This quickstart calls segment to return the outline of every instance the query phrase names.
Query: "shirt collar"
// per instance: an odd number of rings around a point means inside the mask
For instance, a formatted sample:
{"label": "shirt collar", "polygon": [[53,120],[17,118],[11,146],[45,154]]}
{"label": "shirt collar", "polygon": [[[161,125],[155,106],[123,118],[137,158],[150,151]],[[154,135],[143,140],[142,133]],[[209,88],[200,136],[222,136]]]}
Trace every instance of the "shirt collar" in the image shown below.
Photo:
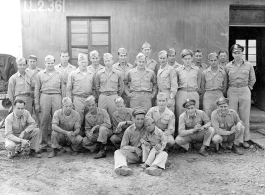
{"label": "shirt collar", "polygon": [[[232,60],[232,64],[236,66],[238,66],[238,65],[235,64],[235,60]],[[245,64],[246,60],[242,59],[243,61],[243,63],[239,65],[240,66],[244,64]]]}
{"label": "shirt collar", "polygon": [[[220,109],[217,109],[217,113],[220,114],[218,115],[222,117],[222,115]],[[228,111],[227,115],[224,116],[231,115],[231,113],[232,113],[230,109],[228,109]]]}
{"label": "shirt collar", "polygon": [[[193,63],[189,66],[193,69],[195,69],[195,64]],[[186,69],[186,66],[184,65],[180,68],[182,68],[182,70]]]}
{"label": "shirt collar", "polygon": [[[221,72],[222,71],[220,67],[218,65],[217,72]],[[207,70],[206,68],[207,72],[211,72],[211,65]]]}
{"label": "shirt collar", "polygon": [[[125,108],[125,113],[123,114],[127,114],[126,115],[130,113],[129,110],[130,109]],[[118,111],[114,114],[117,116],[120,116],[119,112]]]}
{"label": "shirt collar", "polygon": [[23,113],[20,117],[15,114],[15,112],[13,112],[13,114],[16,120],[17,120],[23,117],[24,115],[24,111]]}
{"label": "shirt collar", "polygon": [[195,111],[195,115],[192,117],[189,115],[188,114],[186,110],[186,113],[187,117],[189,118],[197,117],[197,108]]}

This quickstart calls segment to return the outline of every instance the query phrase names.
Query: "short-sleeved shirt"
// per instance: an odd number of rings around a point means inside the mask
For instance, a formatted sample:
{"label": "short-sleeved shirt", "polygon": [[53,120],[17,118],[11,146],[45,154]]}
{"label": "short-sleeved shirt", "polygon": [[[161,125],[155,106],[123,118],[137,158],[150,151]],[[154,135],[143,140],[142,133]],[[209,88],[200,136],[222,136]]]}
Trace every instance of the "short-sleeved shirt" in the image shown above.
{"label": "short-sleeved shirt", "polygon": [[111,124],[109,115],[105,109],[97,108],[97,113],[96,115],[92,115],[89,111],[86,115],[85,118],[85,128],[86,132],[89,132],[93,127],[97,125],[102,126],[103,126],[109,129],[111,128]]}
{"label": "short-sleeved shirt", "polygon": [[73,94],[74,95],[80,95],[89,96],[91,93],[92,95],[93,77],[93,73],[89,71],[85,72],[86,73],[81,72],[79,68],[70,73],[68,77],[67,88],[66,96],[71,98]]}
{"label": "short-sleeved shirt", "polygon": [[235,64],[234,60],[233,60],[226,65],[226,69],[228,76],[228,82],[229,86],[240,84],[248,86],[251,89],[253,89],[253,87],[256,81],[256,77],[255,74],[254,69],[251,63],[247,61],[243,60],[243,63],[240,65],[239,66]]}
{"label": "short-sleeved shirt", "polygon": [[161,65],[157,73],[157,80],[158,90],[161,91],[168,90],[175,95],[176,95],[178,88],[177,77],[176,72],[174,68],[168,64],[166,64],[164,68],[161,68]]}
{"label": "short-sleeved shirt", "polygon": [[24,128],[27,128],[32,125],[35,128],[38,126],[30,114],[27,110],[24,110],[23,114],[19,117],[14,114],[16,113],[13,112],[8,115],[5,120],[5,137],[13,141],[17,141],[16,142],[20,141],[20,138],[18,138],[22,131],[26,129]]}
{"label": "short-sleeved shirt", "polygon": [[42,72],[42,69],[38,67],[35,67],[37,68],[33,70],[29,68],[26,69],[26,72],[30,78],[31,82],[31,89],[34,89],[35,87],[36,76],[41,70]]}
{"label": "short-sleeved shirt", "polygon": [[124,108],[126,109],[123,115],[122,115],[117,111],[114,112],[112,116],[113,131],[114,129],[115,131],[117,127],[120,122],[127,121],[132,121],[132,109],[128,108]]}
{"label": "short-sleeved shirt", "polygon": [[170,135],[174,135],[175,129],[175,116],[173,112],[166,107],[164,112],[160,115],[159,111],[159,107],[157,106],[150,108],[146,115],[147,116],[153,118],[155,122],[155,124],[158,128],[167,133]]}
{"label": "short-sleeved shirt", "polygon": [[61,63],[57,65],[55,65],[54,69],[60,72],[61,72],[61,73],[63,77],[63,81],[65,85],[66,85],[68,78],[69,73],[75,70],[77,68],[69,63],[68,64],[65,68],[63,67]]}
{"label": "short-sleeved shirt", "polygon": [[140,75],[139,72],[136,66],[136,68],[131,69],[126,76],[124,83],[128,86],[129,90],[132,92],[143,92],[143,91],[147,92],[151,92],[157,87],[157,83],[155,73],[151,70],[147,68],[145,68],[145,71],[143,75]]}
{"label": "short-sleeved shirt", "polygon": [[13,102],[15,99],[15,97],[21,94],[30,93],[31,89],[31,83],[30,78],[27,74],[27,73],[23,76],[18,72],[16,73],[10,77],[8,85],[8,92],[7,92],[9,99]]}
{"label": "short-sleeved shirt", "polygon": [[203,125],[211,121],[204,111],[196,109],[195,114],[196,115],[192,117],[188,115],[186,111],[181,114],[179,118],[179,134],[183,131],[192,129],[198,124]]}
{"label": "short-sleeved shirt", "polygon": [[129,70],[133,68],[133,65],[129,63],[125,62],[125,66],[123,66],[125,67],[121,66],[120,62],[116,62],[118,63],[113,64],[113,70],[118,71],[121,75],[123,79],[124,79]]}
{"label": "short-sleeved shirt", "polygon": [[78,112],[74,110],[72,110],[69,116],[65,115],[63,111],[63,109],[58,109],[60,110],[56,110],[53,116],[52,123],[53,124],[57,125],[57,126],[66,131],[74,131],[79,128],[80,128],[80,116]]}

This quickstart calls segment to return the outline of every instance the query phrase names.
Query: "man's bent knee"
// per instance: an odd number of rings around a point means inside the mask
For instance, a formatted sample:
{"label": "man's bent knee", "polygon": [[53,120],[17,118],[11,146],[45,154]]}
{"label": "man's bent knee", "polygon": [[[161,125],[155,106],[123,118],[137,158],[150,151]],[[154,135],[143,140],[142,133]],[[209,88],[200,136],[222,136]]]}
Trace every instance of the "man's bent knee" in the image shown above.
{"label": "man's bent knee", "polygon": [[212,141],[214,144],[218,144],[222,142],[223,141],[222,136],[221,136],[217,134],[215,134],[212,139]]}

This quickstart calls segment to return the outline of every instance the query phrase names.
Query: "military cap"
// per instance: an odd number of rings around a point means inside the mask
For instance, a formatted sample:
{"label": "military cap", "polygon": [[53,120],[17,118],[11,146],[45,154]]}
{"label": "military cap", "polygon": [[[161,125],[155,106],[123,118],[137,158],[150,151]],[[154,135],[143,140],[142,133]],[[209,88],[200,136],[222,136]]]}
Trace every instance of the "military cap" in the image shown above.
{"label": "military cap", "polygon": [[147,48],[151,48],[151,45],[149,43],[145,42],[142,46],[142,49]]}
{"label": "military cap", "polygon": [[229,99],[227,98],[222,97],[220,98],[219,99],[216,103],[218,106],[223,104],[227,104],[225,103],[229,104]]}
{"label": "military cap", "polygon": [[175,55],[176,53],[175,49],[173,48],[171,48],[167,50],[167,54],[170,55]]}
{"label": "military cap", "polygon": [[140,106],[136,107],[135,107],[132,112],[132,114],[135,118],[135,116],[141,114],[146,115],[147,111],[148,110],[144,107]]}
{"label": "military cap", "polygon": [[136,57],[137,60],[142,59],[142,58],[145,59],[145,55],[143,53],[139,53]]}
{"label": "military cap", "polygon": [[68,104],[72,104],[72,102],[71,98],[67,97],[64,97],[62,100],[62,104],[64,105]]}
{"label": "military cap", "polygon": [[34,55],[29,55],[28,59],[33,59],[37,61],[38,58]]}
{"label": "military cap", "polygon": [[181,57],[183,58],[188,55],[191,55],[193,57],[194,54],[193,54],[192,50],[188,49],[183,49],[181,53]]}
{"label": "military cap", "polygon": [[238,51],[242,51],[243,52],[244,51],[244,47],[238,44],[235,44],[231,46],[230,50],[231,52]]}
{"label": "military cap", "polygon": [[95,50],[94,50],[90,52],[90,57],[99,57],[99,53]]}
{"label": "military cap", "polygon": [[50,61],[55,61],[55,58],[51,55],[47,55],[45,58],[45,62]]}
{"label": "military cap", "polygon": [[127,54],[127,50],[125,48],[121,48],[118,50],[118,54]]}
{"label": "military cap", "polygon": [[18,57],[17,59],[16,57],[16,62],[17,64],[21,64],[26,63],[26,61],[24,57]]}
{"label": "military cap", "polygon": [[115,98],[114,101],[116,103],[124,103],[124,102],[123,98],[119,96],[120,97]]}
{"label": "military cap", "polygon": [[196,103],[197,102],[193,99],[188,99],[183,103],[182,107],[183,105],[183,108],[186,108],[190,106],[191,105],[195,105]]}
{"label": "military cap", "polygon": [[81,61],[79,62],[84,61],[88,61],[87,55],[80,53],[78,55],[78,61]]}
{"label": "military cap", "polygon": [[96,101],[95,102],[95,97],[92,95],[91,95],[84,101],[87,103],[95,103]]}
{"label": "military cap", "polygon": [[218,55],[214,52],[215,53],[210,53],[208,56],[208,58],[209,60],[214,58],[218,58]]}
{"label": "military cap", "polygon": [[151,122],[149,123],[154,123],[155,122],[153,118],[146,116],[144,120],[144,122],[145,124]]}
{"label": "military cap", "polygon": [[167,52],[164,50],[163,50],[158,53],[158,57],[163,56],[167,56]]}
{"label": "military cap", "polygon": [[113,59],[113,58],[112,54],[108,53],[104,53],[103,58],[106,59]]}

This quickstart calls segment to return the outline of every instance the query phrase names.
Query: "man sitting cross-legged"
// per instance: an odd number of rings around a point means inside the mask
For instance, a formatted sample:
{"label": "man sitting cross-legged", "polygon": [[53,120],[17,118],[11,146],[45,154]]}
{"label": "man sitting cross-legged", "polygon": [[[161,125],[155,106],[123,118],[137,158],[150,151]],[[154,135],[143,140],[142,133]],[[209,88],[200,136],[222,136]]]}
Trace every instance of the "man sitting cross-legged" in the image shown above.
{"label": "man sitting cross-legged", "polygon": [[116,174],[125,176],[128,175],[132,174],[132,169],[128,168],[127,164],[130,163],[139,163],[141,162],[142,152],[140,140],[144,134],[145,133],[144,122],[145,115],[147,111],[145,107],[139,106],[134,108],[132,112],[133,120],[134,124],[127,128],[124,133],[121,144],[121,149],[115,151],[114,156],[115,167],[114,170]]}
{"label": "man sitting cross-legged", "polygon": [[167,142],[166,138],[162,130],[155,126],[155,120],[149,117],[146,117],[144,122],[145,130],[146,128],[145,135],[141,138],[140,142],[142,143],[142,149],[143,153],[142,155],[142,159],[144,163],[141,168],[145,168],[145,173],[149,174],[150,175],[158,176],[162,174],[162,169],[165,169],[165,164],[167,160],[168,154],[164,151],[163,151],[166,146]]}
{"label": "man sitting cross-legged", "polygon": [[79,133],[80,133],[80,116],[78,112],[74,110],[73,109],[73,105],[72,100],[68,97],[66,97],[62,99],[63,108],[56,111],[55,111],[52,122],[52,134],[51,138],[53,151],[52,149],[51,153],[47,156],[50,158],[55,157],[57,154],[59,149],[62,149],[62,146],[66,146],[68,145],[72,151],[72,155],[77,155],[77,151],[79,151],[82,147],[82,138]]}

